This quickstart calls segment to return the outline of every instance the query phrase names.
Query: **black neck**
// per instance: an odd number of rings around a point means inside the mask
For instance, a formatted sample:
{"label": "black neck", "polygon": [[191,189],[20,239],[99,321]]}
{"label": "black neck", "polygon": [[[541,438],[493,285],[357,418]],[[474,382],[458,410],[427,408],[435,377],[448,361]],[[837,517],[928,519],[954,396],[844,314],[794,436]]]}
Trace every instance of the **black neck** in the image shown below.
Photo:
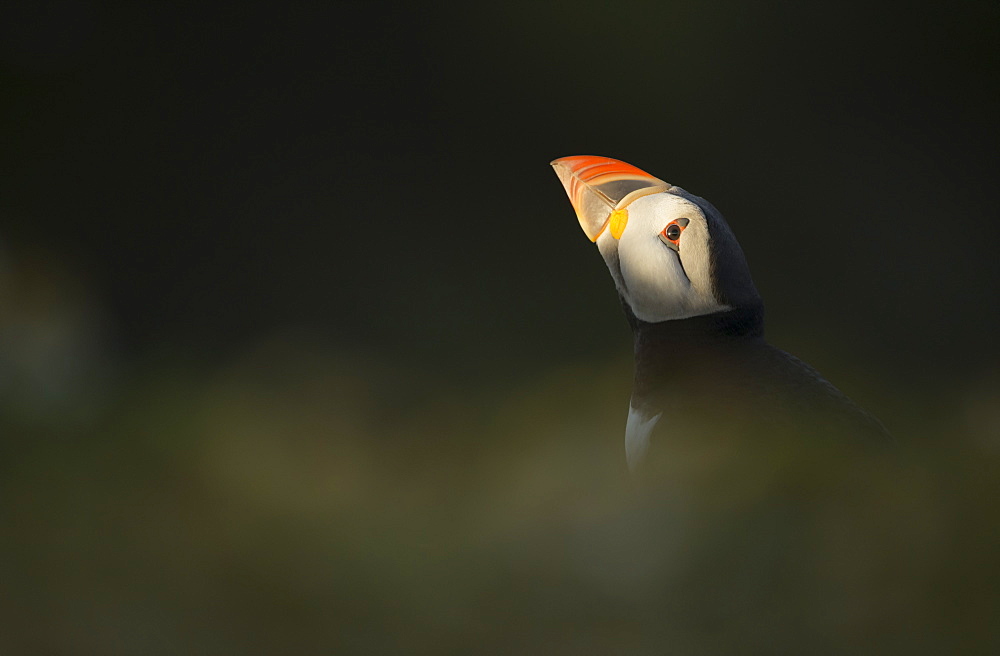
{"label": "black neck", "polygon": [[763,341],[763,305],[739,308],[691,318],[651,323],[638,319],[627,305],[623,303],[629,323],[633,330],[636,368],[636,391],[640,391],[648,385],[656,385],[660,378],[676,374],[688,368],[697,368],[707,363],[707,358],[724,357],[726,353],[749,343]]}
{"label": "black neck", "polygon": [[689,342],[733,341],[744,338],[749,339],[763,337],[763,305],[738,308],[690,318],[652,323],[644,321],[636,317],[627,304],[623,303],[627,319],[632,329],[637,352],[641,346],[653,345],[663,340]]}

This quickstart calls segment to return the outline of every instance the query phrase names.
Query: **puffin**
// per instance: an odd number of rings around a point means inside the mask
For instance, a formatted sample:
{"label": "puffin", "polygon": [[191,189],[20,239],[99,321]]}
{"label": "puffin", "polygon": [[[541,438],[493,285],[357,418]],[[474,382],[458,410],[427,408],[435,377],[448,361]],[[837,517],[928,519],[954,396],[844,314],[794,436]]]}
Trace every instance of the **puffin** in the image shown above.
{"label": "puffin", "polygon": [[623,161],[601,156],[566,156],[551,162],[587,237],[596,245],[612,276],[634,339],[634,378],[625,429],[625,460],[632,473],[650,466],[658,452],[671,459],[670,451],[700,449],[704,454],[723,449],[739,461],[764,453],[778,461],[797,445],[811,445],[888,443],[891,439],[881,422],[846,396],[808,364],[767,342],[764,337],[764,304],[753,282],[744,252],[722,214],[708,201]]}

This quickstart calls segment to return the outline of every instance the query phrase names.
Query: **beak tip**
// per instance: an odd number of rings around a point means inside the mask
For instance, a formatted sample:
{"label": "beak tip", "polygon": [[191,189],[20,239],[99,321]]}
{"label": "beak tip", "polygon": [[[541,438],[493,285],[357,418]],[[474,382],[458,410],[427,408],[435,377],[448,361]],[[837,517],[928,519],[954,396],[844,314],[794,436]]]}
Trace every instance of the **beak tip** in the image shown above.
{"label": "beak tip", "polygon": [[607,226],[614,211],[623,210],[626,205],[640,195],[666,189],[670,185],[638,168],[622,161],[600,156],[570,156],[554,159],[550,163],[563,186],[577,215],[581,228],[594,243]]}

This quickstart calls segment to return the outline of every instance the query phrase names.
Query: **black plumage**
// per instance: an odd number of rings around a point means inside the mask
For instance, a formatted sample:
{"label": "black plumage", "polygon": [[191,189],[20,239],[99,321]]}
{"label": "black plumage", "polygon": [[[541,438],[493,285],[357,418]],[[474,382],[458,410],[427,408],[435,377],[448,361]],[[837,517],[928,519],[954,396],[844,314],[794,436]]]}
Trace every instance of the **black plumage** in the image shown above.
{"label": "black plumage", "polygon": [[648,437],[650,452],[643,460],[655,460],[663,442],[683,443],[688,436],[726,449],[754,439],[755,449],[787,449],[790,440],[843,440],[846,447],[888,443],[891,439],[883,425],[806,363],[767,342],[764,337],[764,306],[751,279],[744,254],[723,216],[710,202],[676,187],[671,191],[700,207],[709,229],[712,285],[717,300],[733,309],[701,316],[650,323],[637,318],[625,298],[620,295],[634,339],[635,370],[631,408],[644,418],[661,415]]}
{"label": "black plumage", "polygon": [[763,313],[761,307],[743,308],[687,319],[650,323],[638,320],[626,305],[625,310],[634,334],[635,368],[631,407],[647,418],[663,413],[650,434],[650,457],[654,459],[663,442],[678,444],[690,439],[714,441],[721,446],[737,444],[745,439],[755,439],[757,447],[787,443],[788,439],[872,441],[885,443],[889,438],[880,422],[857,405],[805,362],[769,344],[763,337]]}

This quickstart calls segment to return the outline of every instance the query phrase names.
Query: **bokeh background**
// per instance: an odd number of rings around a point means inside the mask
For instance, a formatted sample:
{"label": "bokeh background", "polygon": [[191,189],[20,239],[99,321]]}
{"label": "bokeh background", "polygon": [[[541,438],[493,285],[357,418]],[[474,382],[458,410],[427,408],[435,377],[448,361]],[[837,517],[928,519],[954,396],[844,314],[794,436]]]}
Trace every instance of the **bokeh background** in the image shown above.
{"label": "bokeh background", "polygon": [[[674,590],[698,591],[701,605],[657,606],[655,637],[635,624],[649,572],[643,560],[606,567],[623,505],[621,439],[630,388],[630,337],[604,264],[580,230],[548,161],[568,154],[600,154],[623,159],[713,201],[740,239],[766,304],[770,340],[811,363],[882,419],[902,443],[901,462],[859,498],[891,564],[910,563],[887,584],[874,572],[837,578],[854,616],[834,615],[816,654],[833,644],[880,653],[996,652],[1000,399],[1000,322],[997,206],[1000,6],[993,2],[821,4],[680,2],[402,3],[105,3],[68,0],[5,6],[0,15],[0,651],[12,654],[330,653],[664,653],[734,653],[761,638],[775,654],[782,646],[748,627],[782,627],[789,618],[745,604],[726,590],[768,587],[769,581],[691,578]],[[910,602],[892,626],[871,622],[888,598]],[[905,531],[888,530],[903,509],[917,519]],[[699,506],[694,487],[677,517]],[[729,538],[705,537],[708,554]],[[823,520],[835,536],[840,515]]]}

